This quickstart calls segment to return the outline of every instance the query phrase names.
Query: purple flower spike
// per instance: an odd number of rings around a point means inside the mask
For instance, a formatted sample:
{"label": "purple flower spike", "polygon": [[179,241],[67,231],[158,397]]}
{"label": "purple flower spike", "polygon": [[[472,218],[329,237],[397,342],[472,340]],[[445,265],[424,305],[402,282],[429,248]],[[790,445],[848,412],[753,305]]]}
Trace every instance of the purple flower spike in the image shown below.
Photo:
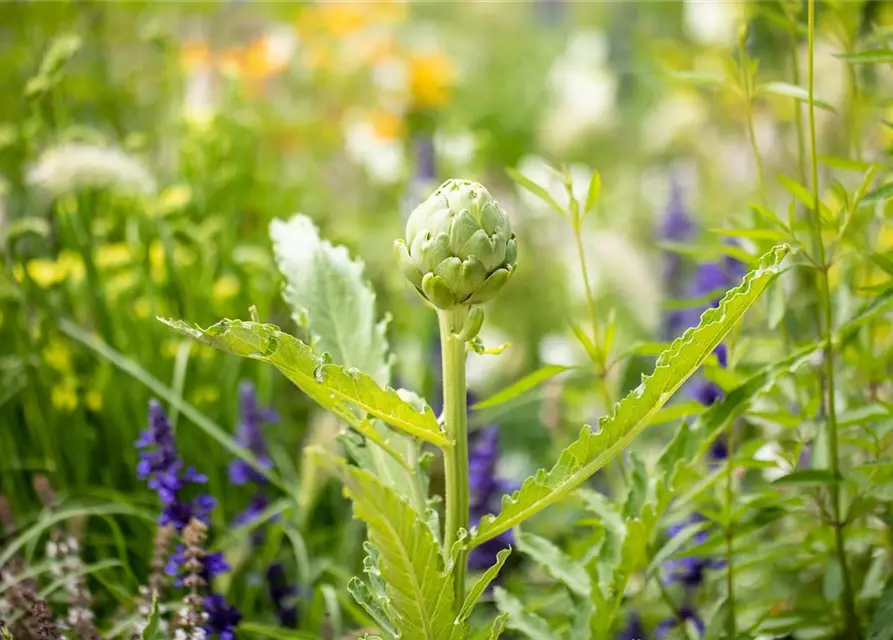
{"label": "purple flower spike", "polygon": [[[664,563],[663,568],[666,574],[664,579],[664,583],[678,583],[689,589],[695,588],[703,584],[706,570],[724,567],[724,561],[716,559],[701,557],[686,557],[684,558],[671,558]],[[705,521],[704,517],[698,513],[695,513],[685,520],[668,528],[667,535],[671,538],[676,536],[684,529],[693,524]],[[693,546],[705,543],[708,536],[708,530],[702,530],[693,536],[690,545]]]}
{"label": "purple flower spike", "polygon": [[193,516],[207,523],[209,514],[216,503],[212,497],[200,494],[191,500],[184,499],[182,493],[186,486],[204,484],[208,478],[191,468],[185,468],[178,452],[172,428],[163,408],[157,400],[152,399],[149,403],[148,428],[142,432],[136,443],[139,453],[139,461],[137,467],[138,477],[147,481],[147,486],[156,491],[162,504],[162,511],[159,522],[162,526],[170,525],[181,531]]}
{"label": "purple flower spike", "polygon": [[[213,578],[230,570],[230,566],[226,561],[222,552],[207,553],[201,558],[202,565],[202,569],[199,574],[209,585]],[[180,544],[176,548],[175,552],[170,555],[165,566],[165,573],[171,577],[175,577],[174,586],[179,587],[183,586],[183,580],[187,577],[187,573],[183,565],[186,561],[184,554],[186,549],[184,545]]]}
{"label": "purple flower spike", "polygon": [[[263,425],[278,422],[278,415],[271,409],[259,406],[254,386],[249,382],[243,382],[240,387],[241,420],[237,433],[236,442],[251,451],[264,469],[270,469],[272,465],[263,431]],[[233,484],[242,485],[251,483],[258,484],[266,484],[266,478],[244,460],[233,460],[229,466],[229,476]]]}
{"label": "purple flower spike", "polygon": [[[515,484],[496,477],[496,466],[499,455],[499,430],[495,427],[484,427],[475,436],[469,455],[470,520],[472,525],[477,525],[486,514],[495,513],[499,510],[502,495],[514,491],[519,487]],[[468,560],[469,567],[475,570],[485,570],[495,563],[498,552],[510,546],[514,540],[513,532],[509,530],[476,547],[470,552]]]}
{"label": "purple flower spike", "polygon": [[626,626],[617,637],[617,640],[645,640],[646,635],[645,630],[640,617],[636,612],[631,612],[628,617],[628,622]]}
{"label": "purple flower spike", "polygon": [[694,609],[688,606],[682,606],[678,612],[678,617],[667,618],[659,623],[655,630],[655,634],[656,638],[665,638],[669,634],[671,630],[679,626],[680,620],[684,622],[692,622],[700,636],[705,632],[705,625],[703,621]]}
{"label": "purple flower spike", "polygon": [[273,563],[268,568],[266,576],[269,594],[281,626],[288,628],[297,628],[298,624],[299,612],[294,602],[299,594],[298,587],[288,582],[284,566],[280,563]]}
{"label": "purple flower spike", "polygon": [[204,629],[209,636],[216,634],[220,640],[236,640],[235,629],[242,619],[242,615],[235,606],[229,604],[223,596],[215,593],[206,597],[204,601],[204,610],[208,616]]}

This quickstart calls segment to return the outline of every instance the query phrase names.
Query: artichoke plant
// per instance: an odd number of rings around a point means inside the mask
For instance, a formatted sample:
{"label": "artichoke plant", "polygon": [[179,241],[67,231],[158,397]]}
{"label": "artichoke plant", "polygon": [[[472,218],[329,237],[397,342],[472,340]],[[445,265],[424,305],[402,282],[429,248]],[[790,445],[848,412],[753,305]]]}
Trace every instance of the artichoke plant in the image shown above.
{"label": "artichoke plant", "polygon": [[395,241],[395,253],[402,272],[421,294],[437,308],[446,309],[485,302],[494,296],[509,279],[515,267],[517,254],[515,237],[507,214],[492,197],[486,188],[475,182],[451,179],[444,183],[411,213],[406,226],[406,239]]}

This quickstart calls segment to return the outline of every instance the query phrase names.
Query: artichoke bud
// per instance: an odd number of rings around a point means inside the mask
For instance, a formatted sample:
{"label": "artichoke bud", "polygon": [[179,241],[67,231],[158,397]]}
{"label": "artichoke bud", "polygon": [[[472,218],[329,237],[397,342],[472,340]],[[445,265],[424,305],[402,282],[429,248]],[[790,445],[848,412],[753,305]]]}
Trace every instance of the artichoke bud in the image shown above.
{"label": "artichoke bud", "polygon": [[441,309],[484,302],[495,296],[510,277],[515,267],[517,254],[516,241],[507,215],[482,184],[463,180],[448,180],[412,212],[406,226],[406,239],[395,241],[395,253],[400,269],[422,296]]}

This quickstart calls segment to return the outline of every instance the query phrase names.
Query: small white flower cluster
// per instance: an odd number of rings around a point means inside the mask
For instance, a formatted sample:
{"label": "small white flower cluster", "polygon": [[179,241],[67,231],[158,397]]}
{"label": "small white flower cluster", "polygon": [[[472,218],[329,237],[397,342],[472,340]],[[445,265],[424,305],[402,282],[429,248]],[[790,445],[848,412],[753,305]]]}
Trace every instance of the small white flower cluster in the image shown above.
{"label": "small white flower cluster", "polygon": [[207,635],[204,629],[200,627],[198,627],[188,631],[181,629],[177,629],[174,636],[174,640],[206,640]]}
{"label": "small white flower cluster", "polygon": [[[190,628],[179,628],[175,630],[174,640],[204,640],[207,636],[206,632],[202,626],[197,625]],[[202,624],[207,622],[209,616],[206,611],[195,612],[192,606],[186,604],[177,612],[179,620],[188,620],[197,613]]]}
{"label": "small white flower cluster", "polygon": [[124,193],[140,193],[148,195],[156,191],[156,182],[141,161],[119,149],[95,144],[67,143],[45,151],[27,173],[27,181],[29,185],[56,197],[88,188],[105,188]]}
{"label": "small white flower cluster", "polygon": [[63,587],[68,595],[69,605],[65,621],[59,623],[62,628],[77,629],[80,625],[91,624],[95,616],[89,606],[91,595],[83,579],[78,573],[81,568],[80,551],[79,544],[73,536],[69,536],[63,540],[60,535],[59,539],[48,541],[46,549],[46,555],[50,562],[50,571],[53,576],[64,580]]}

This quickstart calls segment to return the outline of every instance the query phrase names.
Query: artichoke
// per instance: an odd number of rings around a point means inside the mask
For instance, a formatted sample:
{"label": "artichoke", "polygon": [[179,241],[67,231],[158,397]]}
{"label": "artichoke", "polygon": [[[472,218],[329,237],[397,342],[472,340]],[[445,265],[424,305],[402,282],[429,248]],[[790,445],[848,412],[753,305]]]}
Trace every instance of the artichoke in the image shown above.
{"label": "artichoke", "polygon": [[506,213],[480,183],[463,180],[448,180],[410,214],[406,227],[406,239],[395,241],[396,258],[404,275],[426,299],[438,308],[445,309],[485,302],[495,296],[512,274],[516,263],[516,240]]}

